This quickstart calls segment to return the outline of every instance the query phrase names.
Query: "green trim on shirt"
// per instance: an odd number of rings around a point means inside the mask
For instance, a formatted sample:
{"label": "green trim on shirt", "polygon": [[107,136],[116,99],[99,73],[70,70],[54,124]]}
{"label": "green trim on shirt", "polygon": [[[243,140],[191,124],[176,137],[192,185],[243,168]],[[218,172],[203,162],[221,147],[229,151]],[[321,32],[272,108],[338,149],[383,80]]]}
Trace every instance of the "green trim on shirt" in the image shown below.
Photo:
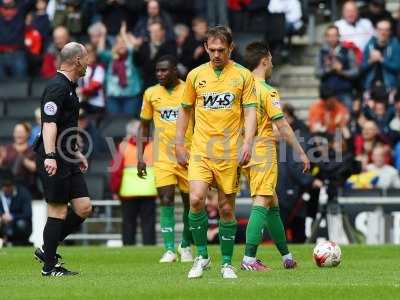
{"label": "green trim on shirt", "polygon": [[242,107],[246,108],[257,107],[257,103],[250,103],[246,104],[243,104]]}
{"label": "green trim on shirt", "polygon": [[187,108],[192,108],[192,105],[187,104],[183,103],[181,103],[181,106],[186,109]]}
{"label": "green trim on shirt", "polygon": [[284,118],[284,114],[283,113],[279,113],[281,114],[278,114],[272,117],[271,119],[274,121]]}
{"label": "green trim on shirt", "polygon": [[214,69],[214,71],[215,75],[219,78],[223,70],[224,69]]}

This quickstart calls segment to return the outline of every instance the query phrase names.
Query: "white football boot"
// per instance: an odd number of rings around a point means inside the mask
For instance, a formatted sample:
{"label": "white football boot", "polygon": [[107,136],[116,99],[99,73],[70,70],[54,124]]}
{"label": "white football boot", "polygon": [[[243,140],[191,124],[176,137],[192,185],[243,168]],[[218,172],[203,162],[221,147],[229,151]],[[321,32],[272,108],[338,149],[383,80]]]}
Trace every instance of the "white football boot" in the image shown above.
{"label": "white football boot", "polygon": [[180,261],[183,263],[189,262],[193,262],[193,259],[192,250],[190,246],[188,247],[182,248],[181,245],[179,245],[178,250],[178,252],[180,255],[181,256]]}
{"label": "white football boot", "polygon": [[236,279],[237,277],[235,270],[233,266],[227,263],[226,262],[223,266],[222,264],[221,271],[222,277],[225,279]]}
{"label": "white football boot", "polygon": [[199,278],[202,277],[203,271],[209,268],[210,268],[211,263],[211,259],[210,257],[206,259],[205,259],[200,256],[199,256],[195,258],[195,259],[192,267],[188,274],[188,278],[191,279]]}
{"label": "white football boot", "polygon": [[177,261],[178,260],[178,256],[173,251],[169,250],[165,252],[159,261],[159,263],[172,263]]}

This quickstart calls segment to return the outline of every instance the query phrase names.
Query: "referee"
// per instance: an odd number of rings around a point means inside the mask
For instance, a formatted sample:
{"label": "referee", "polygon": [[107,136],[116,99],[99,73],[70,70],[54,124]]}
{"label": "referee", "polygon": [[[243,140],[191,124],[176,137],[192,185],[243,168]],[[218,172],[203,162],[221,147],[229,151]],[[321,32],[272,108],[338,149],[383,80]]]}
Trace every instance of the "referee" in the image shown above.
{"label": "referee", "polygon": [[[76,137],[78,132],[79,100],[76,94],[77,80],[85,75],[87,64],[88,54],[84,46],[78,43],[72,42],[65,45],[60,54],[60,68],[54,78],[50,80],[44,91],[41,102],[42,132],[35,144],[35,150],[37,154],[37,163],[39,175],[43,184],[45,198],[48,208],[48,218],[43,232],[44,246],[35,250],[35,257],[44,264],[42,271],[42,276],[64,276],[77,275],[78,273],[67,270],[57,260],[62,257],[56,253],[59,242],[63,241],[68,235],[78,229],[80,225],[91,213],[92,209],[87,187],[82,173],[88,169],[88,161],[77,148]],[[68,210],[68,203],[72,204]]]}

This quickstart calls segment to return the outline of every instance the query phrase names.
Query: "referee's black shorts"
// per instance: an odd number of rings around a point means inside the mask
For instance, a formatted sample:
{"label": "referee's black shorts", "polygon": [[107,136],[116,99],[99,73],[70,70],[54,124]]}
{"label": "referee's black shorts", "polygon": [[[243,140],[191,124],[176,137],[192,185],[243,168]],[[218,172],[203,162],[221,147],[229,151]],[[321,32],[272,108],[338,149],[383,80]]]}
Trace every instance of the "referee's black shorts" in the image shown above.
{"label": "referee's black shorts", "polygon": [[44,159],[38,156],[37,163],[38,173],[43,185],[43,193],[47,203],[68,204],[73,199],[84,197],[89,197],[88,189],[82,173],[77,164],[72,164],[66,163],[60,160],[57,160],[57,173],[50,177],[44,168]]}

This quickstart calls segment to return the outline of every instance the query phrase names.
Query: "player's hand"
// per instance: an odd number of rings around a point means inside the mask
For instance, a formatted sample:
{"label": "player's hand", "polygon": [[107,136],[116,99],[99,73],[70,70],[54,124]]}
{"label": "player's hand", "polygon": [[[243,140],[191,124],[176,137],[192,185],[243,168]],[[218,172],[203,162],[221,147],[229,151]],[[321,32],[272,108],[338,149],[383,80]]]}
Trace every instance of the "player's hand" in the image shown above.
{"label": "player's hand", "polygon": [[189,155],[187,150],[184,145],[180,144],[177,144],[176,147],[175,151],[177,160],[177,162],[181,165],[185,167],[187,167],[188,163]]}
{"label": "player's hand", "polygon": [[87,158],[80,152],[77,153],[77,157],[79,160],[79,167],[81,171],[81,172],[85,173],[88,169],[89,165],[88,164]]}
{"label": "player's hand", "polygon": [[45,159],[44,162],[44,167],[49,176],[52,176],[56,174],[57,170],[57,163],[55,159]]}
{"label": "player's hand", "polygon": [[312,188],[316,189],[320,189],[323,185],[323,182],[319,179],[315,179],[312,183]]}
{"label": "player's hand", "polygon": [[244,143],[241,150],[239,161],[239,165],[242,166],[247,164],[251,159],[251,148],[250,144],[246,143]]}
{"label": "player's hand", "polygon": [[147,177],[146,164],[144,161],[139,161],[137,164],[137,169],[138,173],[137,174],[140,178],[144,178],[146,175]]}
{"label": "player's hand", "polygon": [[306,154],[303,152],[301,156],[300,154],[300,158],[303,163],[304,167],[303,169],[303,173],[305,173],[309,171],[310,169],[310,161]]}
{"label": "player's hand", "polygon": [[9,224],[13,219],[12,215],[8,213],[4,213],[2,217],[2,219],[5,224]]}

